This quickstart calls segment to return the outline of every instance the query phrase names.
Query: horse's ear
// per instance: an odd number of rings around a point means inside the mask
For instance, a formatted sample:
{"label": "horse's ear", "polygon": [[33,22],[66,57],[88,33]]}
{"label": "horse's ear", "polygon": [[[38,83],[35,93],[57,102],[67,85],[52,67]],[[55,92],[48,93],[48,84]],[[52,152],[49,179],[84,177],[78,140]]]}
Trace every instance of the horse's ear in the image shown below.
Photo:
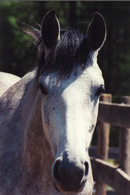
{"label": "horse's ear", "polygon": [[106,38],[106,24],[104,19],[99,13],[95,13],[95,15],[87,30],[87,38],[89,46],[91,50],[95,51],[101,48],[103,45]]}
{"label": "horse's ear", "polygon": [[41,28],[42,37],[44,44],[47,49],[51,49],[56,43],[60,36],[60,27],[59,22],[56,16],[55,10],[52,10],[48,12],[44,17],[42,23],[42,30]]}

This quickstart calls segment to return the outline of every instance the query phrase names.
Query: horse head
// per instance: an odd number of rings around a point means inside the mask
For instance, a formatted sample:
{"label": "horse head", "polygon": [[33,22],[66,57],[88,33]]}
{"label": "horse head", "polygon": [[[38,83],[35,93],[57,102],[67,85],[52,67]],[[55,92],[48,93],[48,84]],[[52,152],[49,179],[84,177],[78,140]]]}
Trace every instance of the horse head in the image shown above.
{"label": "horse head", "polygon": [[78,30],[61,30],[60,25],[54,10],[52,10],[46,14],[43,20],[41,28],[41,38],[42,46],[41,59],[39,69],[39,89],[41,90],[42,102],[42,123],[45,134],[50,143],[54,156],[54,161],[52,165],[52,175],[56,187],[60,192],[67,193],[80,193],[87,185],[91,172],[91,168],[88,151],[94,129],[96,124],[98,112],[99,98],[104,89],[104,82],[101,71],[97,63],[97,58],[98,52],[103,45],[106,37],[106,25],[104,19],[99,13],[95,13],[94,17],[88,28],[85,36]]}

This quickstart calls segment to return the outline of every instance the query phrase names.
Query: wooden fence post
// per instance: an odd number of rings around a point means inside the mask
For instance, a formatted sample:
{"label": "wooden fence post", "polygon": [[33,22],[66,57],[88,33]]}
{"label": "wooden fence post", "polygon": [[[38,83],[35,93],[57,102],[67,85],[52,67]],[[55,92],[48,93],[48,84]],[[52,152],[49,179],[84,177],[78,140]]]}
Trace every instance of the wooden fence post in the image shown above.
{"label": "wooden fence post", "polygon": [[[124,171],[130,176],[130,128],[120,128],[120,136],[119,140],[120,138],[119,147],[120,151],[119,152],[119,164],[120,168]],[[126,96],[122,96],[121,99],[121,103],[130,104],[130,97]]]}
{"label": "wooden fence post", "polygon": [[[110,124],[104,122],[98,121],[97,126],[97,140],[98,138],[97,147],[97,156],[98,158],[106,161],[108,158],[109,142],[110,126]],[[97,181],[96,184],[96,195],[106,195],[106,184],[105,184],[101,182]],[[101,99],[99,100],[106,102],[111,102],[112,100],[112,95],[110,94],[102,94]]]}

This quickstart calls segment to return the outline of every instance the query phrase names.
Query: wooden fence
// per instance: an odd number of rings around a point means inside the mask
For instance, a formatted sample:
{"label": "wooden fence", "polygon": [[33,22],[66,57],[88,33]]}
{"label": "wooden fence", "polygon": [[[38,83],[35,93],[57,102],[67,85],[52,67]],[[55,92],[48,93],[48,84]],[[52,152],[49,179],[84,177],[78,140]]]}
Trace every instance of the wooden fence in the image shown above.
{"label": "wooden fence", "polygon": [[[110,94],[103,94],[101,98],[99,109],[98,121],[97,126],[97,137],[98,141],[97,146],[97,157],[91,157],[92,168],[93,170],[94,179],[96,182],[96,190],[95,194],[98,195],[105,195],[107,194],[106,189],[106,184],[110,185],[115,190],[117,195],[130,195],[130,97],[122,97],[121,100],[121,104],[119,104],[111,103],[111,99],[112,99]],[[111,124],[119,127],[119,148],[117,149],[109,148],[109,142],[110,126]],[[112,156],[112,154],[116,155],[116,158],[118,158],[119,164],[118,166],[112,165],[107,162],[108,156]],[[95,156],[95,148],[90,148],[90,155]]]}

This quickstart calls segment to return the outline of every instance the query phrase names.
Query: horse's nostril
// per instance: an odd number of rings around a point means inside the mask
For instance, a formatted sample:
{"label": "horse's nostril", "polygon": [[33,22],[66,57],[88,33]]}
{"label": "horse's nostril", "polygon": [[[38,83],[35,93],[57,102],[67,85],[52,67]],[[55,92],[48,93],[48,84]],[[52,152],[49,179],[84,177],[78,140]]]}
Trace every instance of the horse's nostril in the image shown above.
{"label": "horse's nostril", "polygon": [[61,162],[61,160],[57,160],[55,163],[54,170],[54,177],[58,182],[59,178],[59,173],[58,168]]}
{"label": "horse's nostril", "polygon": [[85,175],[88,175],[89,167],[89,166],[88,162],[86,162],[84,163],[85,167]]}

